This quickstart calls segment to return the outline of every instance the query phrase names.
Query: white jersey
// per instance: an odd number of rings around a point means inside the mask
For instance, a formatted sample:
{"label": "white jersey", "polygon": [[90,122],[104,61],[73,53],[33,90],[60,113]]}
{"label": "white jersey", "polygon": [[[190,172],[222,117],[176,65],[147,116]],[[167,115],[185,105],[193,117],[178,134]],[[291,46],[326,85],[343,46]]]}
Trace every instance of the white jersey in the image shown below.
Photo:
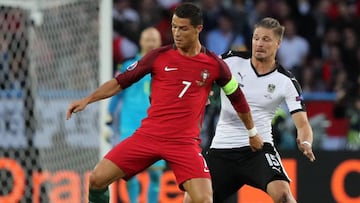
{"label": "white jersey", "polygon": [[[271,127],[271,122],[277,109],[284,100],[291,114],[300,111],[305,111],[305,106],[303,102],[301,89],[299,84],[292,74],[288,71],[284,69],[281,65],[277,64],[275,69],[271,72],[261,75],[257,73],[251,63],[250,56],[245,57],[244,52],[239,52],[231,51],[221,56],[228,65],[233,75],[238,82],[245,96],[250,107],[254,122],[260,136],[262,136],[264,142],[273,144],[272,132]],[[225,94],[221,90],[221,111],[215,134],[210,148],[236,148],[249,146],[249,139],[247,130],[243,123],[239,118],[236,112],[227,98]]]}

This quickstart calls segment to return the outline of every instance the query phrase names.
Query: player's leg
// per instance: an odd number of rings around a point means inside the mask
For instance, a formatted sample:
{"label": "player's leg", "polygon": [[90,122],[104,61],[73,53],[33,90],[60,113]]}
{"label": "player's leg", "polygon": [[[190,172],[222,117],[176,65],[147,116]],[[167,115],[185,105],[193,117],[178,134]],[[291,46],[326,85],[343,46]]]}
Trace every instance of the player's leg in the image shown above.
{"label": "player's leg", "polygon": [[140,187],[139,182],[137,177],[133,177],[127,181],[126,184],[127,189],[130,202],[131,203],[136,203],[138,202],[138,198],[140,191]]}
{"label": "player's leg", "polygon": [[208,164],[211,176],[213,192],[213,199],[214,203],[219,203],[228,202],[239,189],[244,185],[242,176],[240,172],[244,166],[242,161],[244,157],[243,153],[238,151],[234,149],[209,149],[206,155],[206,159]]}
{"label": "player's leg", "polygon": [[183,203],[191,203],[192,201],[188,193],[186,192],[185,191],[184,196]]}
{"label": "player's leg", "polygon": [[[248,169],[243,172],[245,176],[250,180],[245,183],[247,184],[260,189],[267,193],[273,199],[274,203],[296,203],[291,193],[289,185],[290,180],[286,173],[281,161],[281,159],[275,148],[269,143],[265,143],[261,151],[254,152],[248,155],[249,159],[247,163]],[[252,174],[258,174],[255,176]]]}
{"label": "player's leg", "polygon": [[131,178],[148,167],[157,160],[158,155],[154,149],[155,145],[151,145],[151,143],[146,136],[142,136],[134,134],[134,135],[126,139],[118,144],[108,152],[105,156],[96,166],[90,175],[89,202],[94,203],[105,203],[109,202],[108,187],[112,182],[121,178],[127,180]]}
{"label": "player's leg", "polygon": [[170,167],[173,171],[178,183],[180,188],[188,193],[191,199],[191,203],[207,203],[212,202],[212,192],[210,174],[206,162],[201,153],[201,150],[199,140],[191,138],[183,138],[180,140],[175,140],[171,142],[166,142],[167,145],[162,148],[163,157],[167,162]]}
{"label": "player's leg", "polygon": [[108,185],[109,185],[114,181],[125,176],[125,174],[122,169],[119,168],[119,167],[109,160],[104,158],[96,165],[93,171],[92,171],[90,175],[89,186],[89,202],[92,203],[105,203],[109,202],[109,196]]}
{"label": "player's leg", "polygon": [[184,202],[189,201],[187,202],[196,203],[212,203],[212,195],[211,180],[207,178],[193,178],[186,181],[181,185],[189,196],[188,198],[184,198]]}
{"label": "player's leg", "polygon": [[296,203],[296,201],[291,192],[289,184],[290,180],[286,173],[284,168],[282,164],[280,156],[277,151],[274,147],[272,147],[272,151],[268,151],[270,152],[266,154],[265,153],[267,161],[272,168],[276,167],[281,171],[279,175],[274,175],[270,182],[267,184],[266,191],[269,195],[273,199],[274,203]]}
{"label": "player's leg", "polygon": [[296,203],[296,201],[293,196],[291,192],[290,187],[288,182],[283,180],[274,180],[269,183],[267,187],[267,192],[271,197],[273,199],[274,203]]}

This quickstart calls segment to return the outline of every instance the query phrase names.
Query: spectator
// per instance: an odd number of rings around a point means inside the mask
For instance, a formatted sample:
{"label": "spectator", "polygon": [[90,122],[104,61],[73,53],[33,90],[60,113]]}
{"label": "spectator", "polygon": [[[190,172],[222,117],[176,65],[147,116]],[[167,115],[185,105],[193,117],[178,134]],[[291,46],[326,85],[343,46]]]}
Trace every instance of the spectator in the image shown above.
{"label": "spectator", "polygon": [[171,9],[176,7],[180,2],[181,4],[181,0],[157,0],[157,3],[163,8],[167,10],[171,10]]}
{"label": "spectator", "polygon": [[270,5],[269,5],[267,0],[255,0],[254,3],[254,7],[248,10],[249,20],[248,18],[250,27],[253,27],[255,24],[257,22],[263,18],[269,15],[270,14],[268,10],[268,9]]}
{"label": "spectator", "polygon": [[294,13],[291,9],[289,4],[288,4],[286,0],[277,0],[274,7],[274,16],[278,21],[282,23],[286,21],[287,19],[292,18],[294,19],[295,17]]}
{"label": "spectator", "polygon": [[131,58],[135,56],[138,50],[138,48],[136,44],[125,37],[121,35],[114,33],[113,36],[113,55],[114,69],[113,67],[114,72],[115,72],[117,65],[122,63],[125,59],[127,59]]}
{"label": "spectator", "polygon": [[9,86],[8,82],[9,64],[9,57],[8,42],[6,41],[4,36],[5,34],[6,33],[1,30],[0,31],[0,90],[6,89],[10,89]]}
{"label": "spectator", "polygon": [[335,91],[337,91],[335,90],[340,88],[338,87],[343,85],[340,83],[344,80],[342,79],[337,81],[337,75],[342,74],[340,73],[346,74],[346,72],[344,72],[344,66],[343,62],[341,58],[340,51],[339,47],[335,46],[331,46],[329,49],[329,56],[324,59],[323,70],[323,80],[325,84],[326,88],[326,90],[330,92]]}
{"label": "spectator", "polygon": [[347,136],[347,149],[352,150],[360,150],[360,95],[357,95],[353,104],[349,110],[348,109],[348,114],[350,121],[350,127],[349,132]]}
{"label": "spectator", "polygon": [[356,16],[354,8],[351,7],[355,5],[356,4],[343,1],[336,1],[331,4],[334,5],[330,8],[333,8],[334,13],[332,20],[334,24],[340,30],[342,30],[347,27],[351,27],[355,29],[358,33],[360,30],[359,19],[360,18]]}
{"label": "spectator", "polygon": [[132,41],[133,43],[137,43],[139,38],[140,28],[140,18],[138,12],[131,7],[131,3],[130,0],[114,0],[114,4],[112,13],[114,30],[116,33],[121,35]]}
{"label": "spectator", "polygon": [[140,29],[142,30],[145,28],[156,25],[156,23],[160,21],[162,8],[157,4],[156,0],[141,0],[138,8],[140,19]]}
{"label": "spectator", "polygon": [[232,50],[241,50],[245,49],[245,40],[243,36],[239,33],[235,32],[232,17],[225,11],[220,13],[218,20],[217,19],[218,24],[217,28],[214,29],[208,32],[207,34],[205,43],[207,48],[212,51],[219,55],[231,49]]}
{"label": "spectator", "polygon": [[231,0],[232,3],[227,9],[232,17],[233,24],[234,26],[234,30],[236,33],[240,33],[243,35],[245,42],[246,47],[251,47],[251,30],[249,25],[248,14],[246,9],[246,5],[245,0]]}
{"label": "spectator", "polygon": [[[295,13],[297,14],[296,19],[297,24],[298,26],[298,31],[299,35],[300,35],[307,39],[311,47],[311,50],[315,50],[318,45],[318,39],[316,34],[316,20],[312,12],[313,12],[314,9],[311,0],[297,0],[296,4]],[[312,53],[313,55],[313,51],[311,51]]]}
{"label": "spectator", "polygon": [[360,45],[359,41],[358,36],[354,29],[350,27],[345,27],[342,33],[342,40],[340,54],[343,60],[344,66],[350,82],[355,84],[357,79],[357,77],[360,73],[360,70],[359,65],[357,61],[357,50]]}
{"label": "spectator", "polygon": [[296,26],[295,22],[291,19],[286,19],[283,23],[285,27],[285,33],[280,47],[277,54],[278,59],[281,64],[285,67],[292,71],[294,74],[298,76],[301,69],[306,62],[308,56],[310,52],[308,43],[305,38],[298,35]]}
{"label": "spectator", "polygon": [[360,76],[358,76],[358,80],[355,89],[346,92],[346,89],[342,89],[337,92],[337,99],[333,111],[335,117],[339,119],[349,119],[349,129],[347,134],[341,140],[344,145],[344,149],[353,150],[360,150]]}
{"label": "spectator", "polygon": [[168,22],[171,21],[172,16],[171,11],[172,10],[163,9],[159,12],[161,13],[161,17],[159,21],[160,22],[157,22],[155,26],[159,31],[160,32],[163,45],[165,44],[169,44],[173,42],[171,30],[171,24]]}
{"label": "spectator", "polygon": [[329,54],[331,47],[335,46],[339,46],[341,38],[340,35],[339,31],[334,27],[332,26],[327,29],[323,37],[322,38],[320,48],[320,52],[319,57],[323,59],[325,59],[329,57]]}
{"label": "spectator", "polygon": [[216,28],[218,27],[217,22],[220,15],[223,11],[224,8],[223,7],[220,0],[201,0],[201,5],[204,12],[203,14],[204,28],[204,32],[207,33],[207,32]]}

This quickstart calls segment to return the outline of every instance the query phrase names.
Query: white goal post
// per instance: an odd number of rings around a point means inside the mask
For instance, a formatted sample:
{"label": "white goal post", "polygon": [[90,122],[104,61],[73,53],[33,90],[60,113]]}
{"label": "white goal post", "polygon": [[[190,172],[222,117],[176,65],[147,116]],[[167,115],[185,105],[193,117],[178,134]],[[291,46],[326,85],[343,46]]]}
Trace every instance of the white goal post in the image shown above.
{"label": "white goal post", "polygon": [[0,0],[0,138],[0,202],[85,202],[84,198],[87,191],[87,175],[97,162],[111,147],[102,135],[105,128],[105,118],[107,114],[107,100],[92,104],[83,112],[75,115],[69,121],[65,121],[65,112],[71,100],[78,99],[88,94],[100,85],[112,77],[112,0]]}

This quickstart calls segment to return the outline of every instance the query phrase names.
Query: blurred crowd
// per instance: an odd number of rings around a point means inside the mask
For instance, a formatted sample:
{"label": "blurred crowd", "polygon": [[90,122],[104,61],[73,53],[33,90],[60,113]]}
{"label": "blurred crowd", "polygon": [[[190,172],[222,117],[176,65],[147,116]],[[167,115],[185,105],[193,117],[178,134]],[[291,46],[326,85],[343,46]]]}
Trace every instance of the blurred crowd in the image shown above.
{"label": "blurred crowd", "polygon": [[[211,50],[218,54],[223,53],[230,49],[239,49],[243,50],[250,49],[251,29],[255,22],[266,16],[276,17],[286,28],[285,36],[278,54],[278,59],[283,65],[294,73],[301,82],[304,92],[326,91],[330,92],[334,91],[339,92],[339,97],[350,91],[353,101],[355,94],[359,95],[360,49],[359,43],[360,23],[360,1],[352,0],[299,0],[295,1],[289,0],[229,0],[225,1],[215,0],[200,0],[196,1],[189,1],[200,5],[204,11],[204,28],[201,39],[203,44]],[[125,0],[114,0],[113,18],[114,26],[114,58],[117,65],[126,58],[133,57],[138,49],[137,44],[141,30],[149,26],[154,26],[160,30],[162,37],[163,44],[171,43],[171,30],[170,23],[173,10],[181,0],[139,0],[135,1]]]}
{"label": "blurred crowd", "polygon": [[[344,144],[337,149],[350,149],[355,150],[360,149],[360,6],[360,0],[194,0],[190,1],[172,0],[113,0],[113,34],[114,72],[124,60],[135,56],[139,49],[139,33],[147,27],[154,26],[160,31],[163,45],[172,43],[171,30],[171,19],[173,10],[180,2],[191,2],[200,6],[204,13],[204,28],[200,37],[202,44],[215,53],[220,54],[230,50],[249,50],[251,43],[252,28],[255,23],[262,18],[268,16],[278,19],[285,28],[285,34],[278,52],[277,59],[282,65],[293,73],[299,81],[305,94],[329,93],[335,95],[333,100],[334,104],[332,111],[335,118],[349,120],[349,128],[346,135],[340,135]],[[211,105],[207,107],[206,117],[202,134],[206,148],[213,134],[220,103],[215,94]],[[286,125],[286,115],[283,119],[274,121],[275,127]],[[280,140],[287,140],[275,137],[280,147]]]}

